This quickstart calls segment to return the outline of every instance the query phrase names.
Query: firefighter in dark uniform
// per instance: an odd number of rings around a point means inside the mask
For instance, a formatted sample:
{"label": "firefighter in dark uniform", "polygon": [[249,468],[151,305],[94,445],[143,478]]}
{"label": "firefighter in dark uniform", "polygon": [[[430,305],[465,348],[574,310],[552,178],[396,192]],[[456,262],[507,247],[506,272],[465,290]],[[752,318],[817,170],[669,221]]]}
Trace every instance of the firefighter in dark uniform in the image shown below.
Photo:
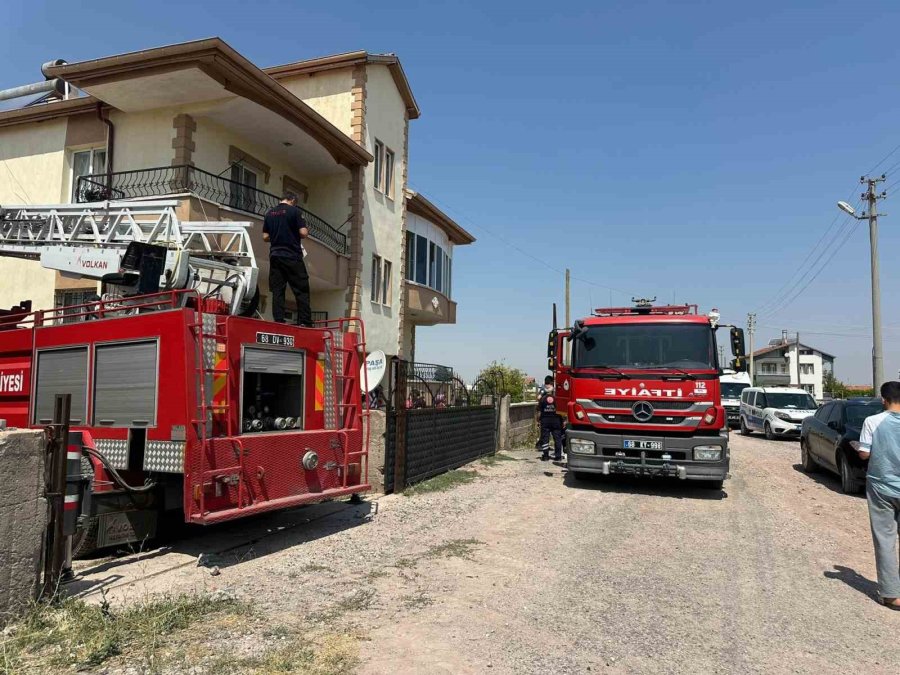
{"label": "firefighter in dark uniform", "polygon": [[557,412],[556,398],[553,385],[545,385],[543,393],[538,402],[538,411],[540,427],[540,435],[539,444],[542,451],[541,461],[549,460],[550,438],[552,434],[554,445],[554,460],[562,460],[563,436],[562,422]]}

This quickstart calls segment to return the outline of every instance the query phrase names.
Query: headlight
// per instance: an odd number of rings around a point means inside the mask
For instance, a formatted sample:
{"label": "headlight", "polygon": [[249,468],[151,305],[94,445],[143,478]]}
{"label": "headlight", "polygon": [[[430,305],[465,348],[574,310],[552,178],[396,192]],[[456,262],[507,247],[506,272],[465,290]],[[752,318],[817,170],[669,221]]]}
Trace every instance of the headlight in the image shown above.
{"label": "headlight", "polygon": [[696,446],[693,451],[693,457],[695,461],[716,461],[721,459],[722,450],[721,446],[715,445],[710,445],[706,446]]}
{"label": "headlight", "polygon": [[570,452],[580,454],[594,454],[595,450],[595,444],[593,441],[581,439],[570,439],[568,444]]}
{"label": "headlight", "polygon": [[779,419],[788,421],[792,420],[788,414],[781,412],[775,412],[773,415]]}

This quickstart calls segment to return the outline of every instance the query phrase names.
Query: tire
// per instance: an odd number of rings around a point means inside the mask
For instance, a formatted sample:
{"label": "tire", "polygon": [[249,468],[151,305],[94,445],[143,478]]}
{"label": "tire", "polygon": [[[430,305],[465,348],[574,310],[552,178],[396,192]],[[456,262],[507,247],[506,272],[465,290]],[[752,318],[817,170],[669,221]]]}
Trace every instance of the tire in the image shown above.
{"label": "tire", "polygon": [[72,559],[80,559],[86,557],[97,550],[97,544],[99,528],[99,519],[95,517],[88,520],[85,527],[77,530],[72,539]]}
{"label": "tire", "polygon": [[805,473],[813,473],[818,471],[818,465],[813,458],[810,452],[809,453],[808,441],[801,439],[800,443],[801,455],[801,467]]}
{"label": "tire", "polygon": [[775,440],[776,438],[773,432],[772,432],[770,424],[766,421],[764,428],[765,436],[766,440]]}
{"label": "tire", "polygon": [[843,453],[839,451],[837,457],[838,468],[841,484],[841,489],[844,494],[856,494],[859,490],[857,481],[853,476],[852,468]]}
{"label": "tire", "polygon": [[744,436],[750,436],[752,432],[746,424],[745,420],[742,415],[740,418],[740,434]]}

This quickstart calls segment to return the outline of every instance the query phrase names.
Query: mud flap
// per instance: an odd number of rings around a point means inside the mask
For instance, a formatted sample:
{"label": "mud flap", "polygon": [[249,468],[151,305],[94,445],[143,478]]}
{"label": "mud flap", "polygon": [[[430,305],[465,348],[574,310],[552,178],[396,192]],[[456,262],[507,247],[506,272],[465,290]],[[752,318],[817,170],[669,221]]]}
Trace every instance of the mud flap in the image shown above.
{"label": "mud flap", "polygon": [[129,543],[140,542],[156,537],[158,515],[156,511],[144,510],[102,514],[98,518],[99,524],[97,536],[97,546],[101,548]]}

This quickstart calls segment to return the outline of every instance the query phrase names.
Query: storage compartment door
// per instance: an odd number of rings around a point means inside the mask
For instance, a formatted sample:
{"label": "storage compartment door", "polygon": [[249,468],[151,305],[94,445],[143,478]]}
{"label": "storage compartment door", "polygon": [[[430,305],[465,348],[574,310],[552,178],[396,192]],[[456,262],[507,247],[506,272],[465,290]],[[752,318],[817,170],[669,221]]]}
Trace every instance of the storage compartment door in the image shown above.
{"label": "storage compartment door", "polygon": [[87,347],[77,347],[41,351],[37,352],[37,368],[34,419],[34,425],[52,424],[56,394],[71,394],[70,425],[84,425],[86,421],[88,351]]}
{"label": "storage compartment door", "polygon": [[158,350],[156,341],[97,345],[95,351],[94,426],[133,427],[147,427],[156,425]]}

